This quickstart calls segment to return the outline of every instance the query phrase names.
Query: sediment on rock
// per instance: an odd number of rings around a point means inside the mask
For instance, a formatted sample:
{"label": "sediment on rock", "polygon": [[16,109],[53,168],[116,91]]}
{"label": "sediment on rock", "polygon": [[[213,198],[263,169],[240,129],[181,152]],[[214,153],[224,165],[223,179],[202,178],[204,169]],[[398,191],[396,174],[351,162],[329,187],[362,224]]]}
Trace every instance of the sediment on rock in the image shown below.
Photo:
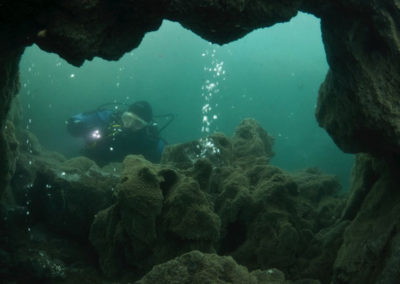
{"label": "sediment on rock", "polygon": [[165,263],[156,266],[140,280],[136,283],[140,284],[163,283],[213,283],[242,283],[255,284],[259,283],[268,284],[286,284],[284,273],[276,269],[271,269],[267,271],[254,271],[250,273],[246,268],[237,264],[230,256],[220,256],[213,254],[205,254],[198,251],[191,251]]}

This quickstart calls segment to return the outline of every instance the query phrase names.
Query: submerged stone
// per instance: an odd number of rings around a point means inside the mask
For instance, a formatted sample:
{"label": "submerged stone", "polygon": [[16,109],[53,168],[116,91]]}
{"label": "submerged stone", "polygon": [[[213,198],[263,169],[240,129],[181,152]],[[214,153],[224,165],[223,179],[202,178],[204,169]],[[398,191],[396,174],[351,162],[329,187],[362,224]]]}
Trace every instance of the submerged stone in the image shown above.
{"label": "submerged stone", "polygon": [[256,271],[251,273],[243,266],[239,265],[229,256],[219,256],[215,254],[205,254],[198,251],[191,251],[165,263],[156,266],[140,280],[136,283],[140,284],[161,283],[169,284],[176,283],[188,284],[191,283],[222,283],[274,284],[284,284],[286,283],[284,274],[276,269],[270,269],[266,271]]}

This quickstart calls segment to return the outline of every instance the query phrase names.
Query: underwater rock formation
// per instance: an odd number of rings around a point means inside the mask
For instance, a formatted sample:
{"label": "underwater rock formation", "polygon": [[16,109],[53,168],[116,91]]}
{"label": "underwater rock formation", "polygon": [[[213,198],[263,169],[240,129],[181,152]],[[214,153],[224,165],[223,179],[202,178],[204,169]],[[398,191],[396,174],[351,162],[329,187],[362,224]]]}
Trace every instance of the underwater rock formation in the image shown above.
{"label": "underwater rock formation", "polygon": [[[274,232],[280,238],[263,240],[262,234],[255,234],[255,245],[259,243],[259,251],[268,252],[271,247],[268,242],[274,242],[289,254],[313,258],[308,268],[304,268],[305,274],[318,275],[316,266],[320,265],[326,278],[333,271],[333,283],[395,283],[399,276],[397,214],[400,197],[395,190],[400,183],[396,175],[399,162],[396,158],[400,153],[400,106],[398,98],[400,86],[400,46],[399,37],[400,5],[398,0],[376,1],[372,0],[328,1],[295,0],[277,1],[225,1],[221,0],[183,1],[176,0],[124,1],[91,0],[83,1],[8,1],[0,2],[1,27],[0,70],[0,221],[2,247],[9,247],[5,236],[20,224],[26,208],[17,205],[24,193],[20,186],[35,177],[39,169],[35,165],[43,165],[43,152],[32,158],[19,149],[25,143],[15,143],[12,127],[6,121],[11,102],[18,90],[18,62],[25,47],[36,42],[44,50],[57,53],[71,63],[78,66],[96,56],[114,60],[138,45],[146,32],[158,29],[163,18],[178,21],[204,38],[220,44],[237,39],[257,28],[269,26],[278,22],[287,21],[299,11],[312,13],[321,19],[321,29],[330,70],[320,89],[316,116],[320,125],[325,128],[338,146],[345,152],[359,153],[366,152],[371,156],[359,156],[353,174],[352,193],[340,221],[334,225],[328,216],[337,216],[340,206],[334,206],[328,192],[334,192],[334,185],[324,196],[308,190],[305,184],[313,184],[312,172],[304,173],[305,177],[298,177],[264,164],[265,157],[252,165],[252,170],[243,171],[243,165],[234,165],[234,142],[218,136],[228,154],[215,165],[216,157],[195,161],[198,150],[181,154],[182,160],[175,159],[169,163],[180,165],[182,173],[170,168],[163,173],[167,183],[160,182],[161,193],[183,176],[199,183],[191,189],[203,192],[210,203],[215,201],[215,212],[222,223],[218,238],[228,240],[229,232],[236,232],[240,237],[230,245],[218,243],[216,249],[234,252],[244,243],[248,232],[255,229],[247,223],[250,214],[264,226],[262,230]],[[290,246],[291,242],[301,241],[316,230],[330,225],[315,236],[309,251]],[[278,208],[273,207],[258,215],[244,206],[249,204],[265,206],[265,202],[272,202]],[[334,182],[319,174],[314,188],[320,189]],[[51,167],[57,169],[64,160],[56,155],[46,156],[53,161]],[[275,226],[269,228],[265,217],[277,215]],[[274,261],[261,258],[259,264],[269,265]],[[307,230],[301,230],[296,223],[300,220]],[[10,191],[10,183],[16,200],[14,205]],[[63,183],[50,174],[51,182]],[[341,245],[334,267],[330,266]],[[286,201],[278,206],[274,202],[281,198]],[[297,269],[308,265],[293,264]],[[31,160],[34,167],[24,166]],[[317,245],[325,250],[318,253]],[[276,258],[277,263],[282,263],[284,259]],[[10,256],[3,250],[0,255]],[[260,201],[254,201],[256,194]]]}
{"label": "underwater rock formation", "polygon": [[89,229],[95,215],[98,211],[108,207],[113,202],[113,189],[117,184],[119,177],[105,172],[99,168],[94,162],[84,157],[79,157],[65,161],[56,168],[41,167],[36,174],[36,177],[30,190],[29,196],[32,200],[31,209],[37,219],[55,232],[85,241],[89,233]]}
{"label": "underwater rock formation", "polygon": [[220,222],[218,216],[213,212],[211,204],[193,179],[180,175],[171,169],[164,168],[154,165],[138,156],[128,156],[124,161],[124,170],[119,183],[116,188],[117,202],[110,207],[97,214],[91,228],[90,237],[91,242],[99,254],[102,271],[108,276],[113,277],[124,272],[131,270],[141,273],[147,271],[155,264],[177,256],[184,252],[197,248],[204,251],[213,252],[213,245],[219,238],[219,232]]}
{"label": "underwater rock formation", "polygon": [[378,156],[386,155],[399,154],[400,125],[398,91],[400,87],[400,51],[399,32],[400,6],[397,0],[391,1],[361,1],[346,1],[348,3],[333,9],[321,18],[321,29],[330,68],[325,80],[320,89],[316,116],[321,126],[325,128],[339,147],[346,152],[367,152]]}
{"label": "underwater rock formation", "polygon": [[267,163],[274,154],[272,149],[274,140],[255,120],[251,119],[244,119],[239,125],[236,129],[233,137],[232,138],[232,147],[234,162],[240,164],[251,164],[255,162],[261,162],[257,159],[268,159],[264,161],[262,161]]}
{"label": "underwater rock formation", "polygon": [[[305,172],[299,173],[294,176],[275,167],[267,165],[255,165],[243,173],[241,169],[234,171],[225,179],[221,179],[220,186],[214,189],[216,202],[215,210],[220,215],[222,222],[222,237],[220,243],[220,253],[232,255],[241,264],[251,269],[276,267],[284,271],[289,278],[298,277],[307,267],[310,260],[318,256],[321,243],[314,239],[321,229],[332,226],[339,217],[344,204],[337,196],[340,187],[336,178],[319,173]],[[320,196],[319,200],[309,199],[309,192]],[[303,180],[313,180],[313,184],[307,183]],[[325,258],[326,263],[334,260]],[[326,193],[320,193],[321,189],[325,189]]]}
{"label": "underwater rock formation", "polygon": [[0,196],[1,196],[0,203],[2,203],[1,201],[9,201],[13,199],[12,194],[9,187],[9,183],[14,175],[16,168],[16,161],[19,154],[19,143],[16,137],[15,132],[15,126],[11,121],[7,120],[2,132],[1,131],[0,135],[4,137],[4,140],[0,139],[4,142],[3,149],[5,151],[2,156],[2,160],[0,163],[0,180],[4,180],[3,181],[5,185],[0,191]]}
{"label": "underwater rock formation", "polygon": [[[169,2],[165,12],[165,18],[170,20],[177,21],[187,28],[206,39],[212,42],[223,44],[238,39],[253,30],[262,27],[267,27],[276,23],[288,21],[296,15],[301,5],[301,1],[297,0],[285,1],[279,1],[275,0],[269,1],[244,1],[240,0],[228,1],[214,1],[210,0],[198,1],[193,0],[189,1],[176,0],[168,1]],[[186,15],[192,15],[190,18]]]}
{"label": "underwater rock formation", "polygon": [[0,158],[0,206],[5,200],[9,199],[9,196],[3,196],[4,192],[8,190],[8,185],[12,177],[16,158],[16,147],[14,138],[15,134],[14,125],[11,125],[6,121],[8,113],[10,109],[12,100],[19,90],[19,84],[18,67],[19,59],[23,50],[22,48],[17,51],[13,50],[3,54],[0,53]]}
{"label": "underwater rock formation", "polygon": [[[211,135],[207,145],[223,145],[221,152],[207,151],[203,159],[193,159],[201,153],[201,145],[193,142],[167,147],[162,162],[174,165],[198,181],[203,191],[207,192],[214,204],[214,209],[221,220],[221,235],[217,249],[218,253],[232,255],[239,263],[252,269],[278,267],[290,276],[301,274],[301,271],[313,268],[307,266],[311,259],[320,257],[323,252],[319,251],[323,241],[317,234],[321,229],[331,227],[340,217],[345,202],[339,197],[340,185],[335,177],[323,174],[315,168],[292,174],[268,164],[269,160],[273,154],[273,138],[253,119],[245,119],[237,128],[231,140],[222,134]],[[334,262],[335,252],[323,259],[324,264]],[[328,268],[325,274],[330,275]]]}
{"label": "underwater rock formation", "polygon": [[232,139],[221,133],[215,133],[204,139],[175,145],[166,148],[163,154],[161,163],[165,164],[169,164],[180,169],[186,169],[194,166],[199,168],[199,157],[206,157],[213,165],[224,166],[229,166],[234,163],[243,165],[256,162],[267,163],[274,154],[272,149],[274,140],[254,119],[244,119],[238,126]]}
{"label": "underwater rock formation", "polygon": [[165,263],[156,266],[140,280],[136,284],[166,283],[164,284],[180,283],[184,284],[189,283],[242,283],[255,284],[259,283],[268,284],[288,284],[283,273],[276,269],[271,269],[267,271],[261,271],[259,270],[249,273],[247,268],[239,265],[230,256],[220,256],[213,254],[205,254],[198,251],[191,251]]}
{"label": "underwater rock formation", "polygon": [[[30,226],[39,223],[48,227],[51,231],[66,235],[86,242],[93,217],[98,211],[111,205],[113,200],[112,191],[119,179],[118,175],[100,170],[94,162],[84,157],[79,157],[68,160],[56,154],[43,151],[35,153],[31,150],[35,154],[25,153],[18,157],[15,174],[11,183],[17,204],[23,205],[30,216]],[[40,148],[39,144],[32,148]]]}
{"label": "underwater rock formation", "polygon": [[[400,253],[399,249],[400,234],[398,229],[400,225],[399,217],[400,211],[400,194],[398,187],[400,181],[398,161],[392,163],[366,155],[358,155],[353,173],[355,177],[352,184],[352,196],[349,200],[344,218],[352,220],[344,232],[343,241],[334,264],[334,283],[397,283],[400,278]],[[353,214],[356,209],[359,214]]]}
{"label": "underwater rock formation", "polygon": [[[0,227],[9,230],[0,242],[15,239],[10,252],[4,251],[5,259],[15,256],[9,263],[5,261],[4,278],[13,279],[17,267],[25,267],[33,279],[46,279],[54,282],[66,279],[98,279],[102,277],[94,272],[95,267],[91,258],[94,253],[88,245],[88,239],[95,250],[102,273],[107,277],[129,282],[140,279],[156,265],[161,264],[141,281],[162,277],[168,282],[167,270],[176,264],[182,272],[175,276],[186,278],[182,265],[204,265],[195,277],[208,277],[208,269],[227,268],[215,277],[246,279],[244,283],[285,283],[284,274],[291,279],[312,278],[316,275],[322,280],[328,279],[338,246],[337,242],[324,244],[326,236],[331,236],[346,227],[336,225],[345,202],[338,194],[340,186],[336,178],[311,169],[291,174],[268,164],[272,154],[273,138],[253,119],[246,119],[237,128],[232,138],[217,133],[205,139],[167,147],[161,164],[152,164],[140,156],[128,155],[122,165],[113,164],[100,168],[92,161],[82,156],[67,160],[61,156],[44,150],[29,131],[20,131],[16,137],[25,141],[30,136],[31,145],[22,145],[11,184],[16,201],[15,212],[6,214],[8,221],[0,223]],[[216,255],[231,255],[238,263],[256,271],[249,274],[245,268],[236,264],[231,258]],[[85,258],[80,271],[75,270],[75,263]],[[56,243],[62,243],[66,250],[54,251]],[[36,263],[46,263],[44,270],[35,270]],[[31,241],[35,244],[33,250],[20,249],[32,246]],[[78,253],[77,247],[87,246]],[[312,280],[304,283],[319,283]],[[215,253],[206,256],[201,253]],[[325,266],[325,270],[315,268]]]}
{"label": "underwater rock formation", "polygon": [[[48,281],[55,283],[68,279],[78,278],[87,273],[91,279],[97,279],[97,273],[91,264],[93,252],[88,245],[89,228],[94,218],[94,214],[112,204],[113,200],[111,189],[120,178],[114,171],[109,172],[104,169],[100,170],[92,160],[82,157],[67,160],[60,154],[49,152],[42,148],[33,134],[28,131],[14,131],[13,137],[18,141],[18,156],[15,162],[14,174],[10,182],[13,198],[6,206],[0,208],[0,248],[1,262],[0,277],[4,283],[11,283],[17,280],[22,283],[42,283]],[[13,132],[12,124],[8,123],[7,131]]]}
{"label": "underwater rock formation", "polygon": [[[98,213],[92,226],[91,239],[100,256],[101,267],[106,275],[113,276],[133,269],[145,271],[154,265],[194,249],[231,255],[241,264],[254,269],[276,267],[284,270],[291,277],[300,277],[308,265],[308,261],[321,255],[319,248],[323,240],[317,238],[310,244],[316,234],[322,229],[333,225],[340,216],[344,203],[342,199],[337,197],[340,186],[336,178],[312,169],[294,174],[290,174],[267,164],[272,153],[272,139],[254,120],[246,119],[238,126],[232,140],[221,134],[211,135],[205,145],[224,145],[221,151],[202,151],[203,141],[170,146],[166,149],[161,166],[155,166],[136,156],[128,156],[124,162],[125,167],[121,182],[117,187],[118,202],[109,208]],[[318,263],[333,263],[335,254],[330,255]],[[253,153],[253,159],[243,159],[243,153]],[[176,165],[178,170],[172,169],[170,165]],[[235,147],[243,151],[234,151]],[[134,232],[130,226],[135,226]]]}

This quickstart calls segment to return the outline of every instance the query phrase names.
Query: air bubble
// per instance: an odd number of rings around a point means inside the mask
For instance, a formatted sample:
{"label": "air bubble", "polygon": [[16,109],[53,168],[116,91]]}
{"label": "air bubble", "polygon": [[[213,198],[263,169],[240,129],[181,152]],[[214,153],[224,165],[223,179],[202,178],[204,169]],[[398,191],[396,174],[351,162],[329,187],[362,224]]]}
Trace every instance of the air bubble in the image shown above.
{"label": "air bubble", "polygon": [[[220,91],[219,87],[221,80],[225,80],[224,62],[218,59],[217,55],[217,51],[215,48],[211,50],[211,59],[209,63],[203,69],[207,78],[204,81],[201,87],[201,95],[204,99],[204,104],[201,110],[202,111],[201,132],[206,135],[208,135],[214,130],[213,123],[218,119],[218,115],[212,113],[214,109],[219,105],[217,104],[213,105],[213,101],[215,97]],[[207,138],[201,138],[199,148],[201,152],[200,157],[204,157],[205,153],[212,154],[219,154],[219,149]],[[206,51],[202,53],[202,56],[209,55],[210,50],[206,50]]]}

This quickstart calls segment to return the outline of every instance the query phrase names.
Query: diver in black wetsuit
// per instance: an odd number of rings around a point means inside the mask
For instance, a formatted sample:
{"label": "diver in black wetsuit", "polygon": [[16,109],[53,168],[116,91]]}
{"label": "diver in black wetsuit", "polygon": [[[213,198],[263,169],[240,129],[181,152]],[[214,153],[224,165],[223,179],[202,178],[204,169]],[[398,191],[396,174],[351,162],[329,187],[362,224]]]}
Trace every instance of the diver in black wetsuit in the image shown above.
{"label": "diver in black wetsuit", "polygon": [[152,109],[149,103],[145,101],[137,101],[129,106],[126,111],[119,111],[107,109],[100,109],[91,112],[78,114],[70,118],[67,122],[67,128],[72,136],[79,137],[84,137],[86,144],[82,151],[82,154],[95,161],[102,166],[111,162],[121,162],[127,154],[141,154],[148,160],[155,163],[160,161],[162,152],[166,143],[160,136],[157,124],[153,122],[153,114]]}

